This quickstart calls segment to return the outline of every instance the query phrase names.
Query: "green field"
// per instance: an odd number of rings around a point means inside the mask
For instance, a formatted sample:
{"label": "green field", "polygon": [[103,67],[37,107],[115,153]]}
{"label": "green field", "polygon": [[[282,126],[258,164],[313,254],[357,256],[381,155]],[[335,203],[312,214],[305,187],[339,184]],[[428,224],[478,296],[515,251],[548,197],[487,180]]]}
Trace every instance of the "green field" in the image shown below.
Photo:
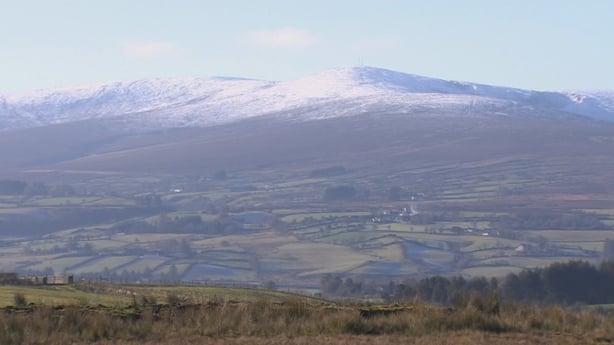
{"label": "green field", "polygon": [[[329,273],[367,281],[383,279],[400,280],[435,275],[479,274],[501,277],[523,268],[540,267],[556,261],[583,260],[598,262],[605,254],[607,239],[614,239],[614,199],[606,193],[588,194],[566,189],[550,190],[551,171],[564,161],[538,162],[524,156],[479,159],[475,161],[434,163],[427,159],[386,174],[376,166],[347,169],[353,173],[325,178],[308,178],[311,168],[283,171],[263,167],[254,171],[228,171],[229,178],[220,180],[196,174],[188,176],[109,173],[92,173],[74,181],[75,192],[67,196],[39,195],[0,195],[0,226],[5,224],[8,236],[0,242],[0,271],[28,274],[73,274],[78,278],[92,279],[103,276],[109,279],[147,282],[192,281],[218,283],[273,283],[298,288],[317,288],[323,275]],[[322,199],[326,188],[337,185],[352,185],[357,196],[350,200],[328,201]],[[265,214],[270,218],[263,224],[242,224],[244,214]],[[404,191],[397,200],[389,198],[392,186]],[[544,214],[550,223],[541,223],[535,212]]]}
{"label": "green field", "polygon": [[144,296],[165,303],[169,294],[180,296],[190,303],[201,303],[213,299],[241,301],[254,301],[264,299],[274,302],[282,302],[292,298],[298,298],[310,303],[324,303],[321,299],[279,291],[250,288],[240,288],[209,286],[167,285],[108,284],[102,283],[78,283],[74,285],[22,286],[0,286],[0,308],[14,305],[14,296],[18,293],[23,294],[28,302],[51,305],[84,305],[95,306],[100,304],[108,306],[126,306],[133,303],[133,296]]}
{"label": "green field", "polygon": [[18,293],[23,294],[28,302],[39,304],[56,305],[97,305],[99,304],[111,306],[119,306],[129,304],[132,298],[118,293],[116,288],[114,293],[111,288],[106,293],[92,292],[72,286],[45,286],[35,287],[13,286],[0,286],[0,306],[5,306],[14,305],[14,296]]}

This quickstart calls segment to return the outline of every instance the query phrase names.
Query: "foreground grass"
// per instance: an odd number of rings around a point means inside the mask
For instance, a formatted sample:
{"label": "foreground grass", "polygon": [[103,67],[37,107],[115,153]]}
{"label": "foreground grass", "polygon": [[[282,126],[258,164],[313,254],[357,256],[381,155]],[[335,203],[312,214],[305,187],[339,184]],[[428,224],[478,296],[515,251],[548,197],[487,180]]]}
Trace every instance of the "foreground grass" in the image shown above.
{"label": "foreground grass", "polygon": [[[559,307],[541,308],[529,305],[504,304],[498,313],[489,312],[484,301],[474,298],[458,308],[447,308],[419,303],[402,306],[369,306],[324,304],[320,301],[287,295],[283,301],[276,295],[261,294],[260,299],[238,299],[213,296],[196,300],[188,295],[178,295],[159,287],[154,290],[156,296],[144,294],[133,296],[129,304],[103,305],[66,305],[31,304],[19,307],[6,307],[0,314],[0,344],[69,344],[73,343],[122,344],[356,344],[511,344],[523,343],[556,344],[593,344],[614,342],[614,317],[587,311],[574,311]],[[157,299],[161,291],[167,294],[163,301]]]}
{"label": "foreground grass", "polygon": [[212,338],[184,339],[166,342],[129,342],[125,341],[117,342],[103,341],[98,344],[105,345],[141,345],[190,345],[199,344],[222,345],[490,345],[494,344],[501,345],[533,344],[550,345],[576,345],[601,343],[599,340],[595,341],[578,337],[571,337],[559,334],[543,335],[537,335],[517,333],[501,334],[487,334],[479,332],[455,332],[444,335],[412,336],[381,335],[377,336],[344,335],[336,336],[305,336],[289,338],[283,337],[264,338],[259,337]]}

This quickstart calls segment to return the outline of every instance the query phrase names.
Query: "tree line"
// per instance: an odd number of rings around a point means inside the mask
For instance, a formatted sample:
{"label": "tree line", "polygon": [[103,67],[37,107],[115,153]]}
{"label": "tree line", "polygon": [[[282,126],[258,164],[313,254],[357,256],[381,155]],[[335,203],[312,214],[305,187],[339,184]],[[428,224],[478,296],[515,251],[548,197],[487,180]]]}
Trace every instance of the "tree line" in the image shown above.
{"label": "tree line", "polygon": [[511,273],[502,279],[476,277],[467,279],[461,276],[448,277],[444,276],[436,276],[415,280],[408,279],[400,282],[391,281],[384,285],[373,282],[366,282],[329,274],[322,277],[321,282],[322,293],[328,296],[347,297],[362,297],[366,295],[378,295],[388,302],[402,302],[416,299],[446,305],[456,305],[466,302],[471,296],[494,297],[512,301],[542,304],[614,304],[614,259],[596,266],[584,261],[573,261],[552,264],[544,268],[525,269],[518,273]]}
{"label": "tree line", "polygon": [[608,261],[596,266],[584,261],[572,261],[565,263],[555,263],[545,268],[540,268],[524,270],[516,274],[512,273],[507,276],[503,288],[506,297],[516,301],[556,303],[563,304],[573,304],[577,303],[588,304],[607,304],[614,303],[614,261]]}

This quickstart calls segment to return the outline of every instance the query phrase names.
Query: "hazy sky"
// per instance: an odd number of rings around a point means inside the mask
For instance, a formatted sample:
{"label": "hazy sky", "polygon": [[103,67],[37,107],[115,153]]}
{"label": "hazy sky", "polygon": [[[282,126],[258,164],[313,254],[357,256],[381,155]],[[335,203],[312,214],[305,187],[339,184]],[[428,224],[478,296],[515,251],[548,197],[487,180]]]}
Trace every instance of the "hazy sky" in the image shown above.
{"label": "hazy sky", "polygon": [[614,1],[606,0],[481,0],[417,1],[305,0],[301,1],[225,0],[37,0],[0,0],[0,93],[114,80],[126,80],[150,77],[234,76],[273,80],[295,79],[325,69],[363,64],[434,77],[534,89],[614,89]]}

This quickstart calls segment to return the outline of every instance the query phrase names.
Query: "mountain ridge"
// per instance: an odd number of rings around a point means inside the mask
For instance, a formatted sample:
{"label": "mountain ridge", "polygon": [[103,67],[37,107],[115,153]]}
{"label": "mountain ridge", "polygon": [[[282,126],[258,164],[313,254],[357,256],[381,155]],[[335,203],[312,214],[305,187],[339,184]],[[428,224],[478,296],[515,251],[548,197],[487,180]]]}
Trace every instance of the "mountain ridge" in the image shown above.
{"label": "mountain ridge", "polygon": [[[92,119],[107,119],[120,120],[134,128],[171,128],[195,126],[199,127],[232,122],[256,116],[275,114],[306,120],[352,115],[369,111],[394,111],[409,112],[420,108],[437,109],[444,112],[466,108],[467,115],[487,111],[505,113],[516,107],[527,107],[559,111],[601,120],[614,121],[614,92],[568,92],[538,91],[438,79],[373,67],[349,67],[328,70],[295,80],[285,81],[269,81],[229,77],[186,78],[166,79],[158,78],[96,84],[69,88],[41,90],[28,93],[0,95],[0,130],[18,129]],[[311,108],[316,111],[304,111]]]}

